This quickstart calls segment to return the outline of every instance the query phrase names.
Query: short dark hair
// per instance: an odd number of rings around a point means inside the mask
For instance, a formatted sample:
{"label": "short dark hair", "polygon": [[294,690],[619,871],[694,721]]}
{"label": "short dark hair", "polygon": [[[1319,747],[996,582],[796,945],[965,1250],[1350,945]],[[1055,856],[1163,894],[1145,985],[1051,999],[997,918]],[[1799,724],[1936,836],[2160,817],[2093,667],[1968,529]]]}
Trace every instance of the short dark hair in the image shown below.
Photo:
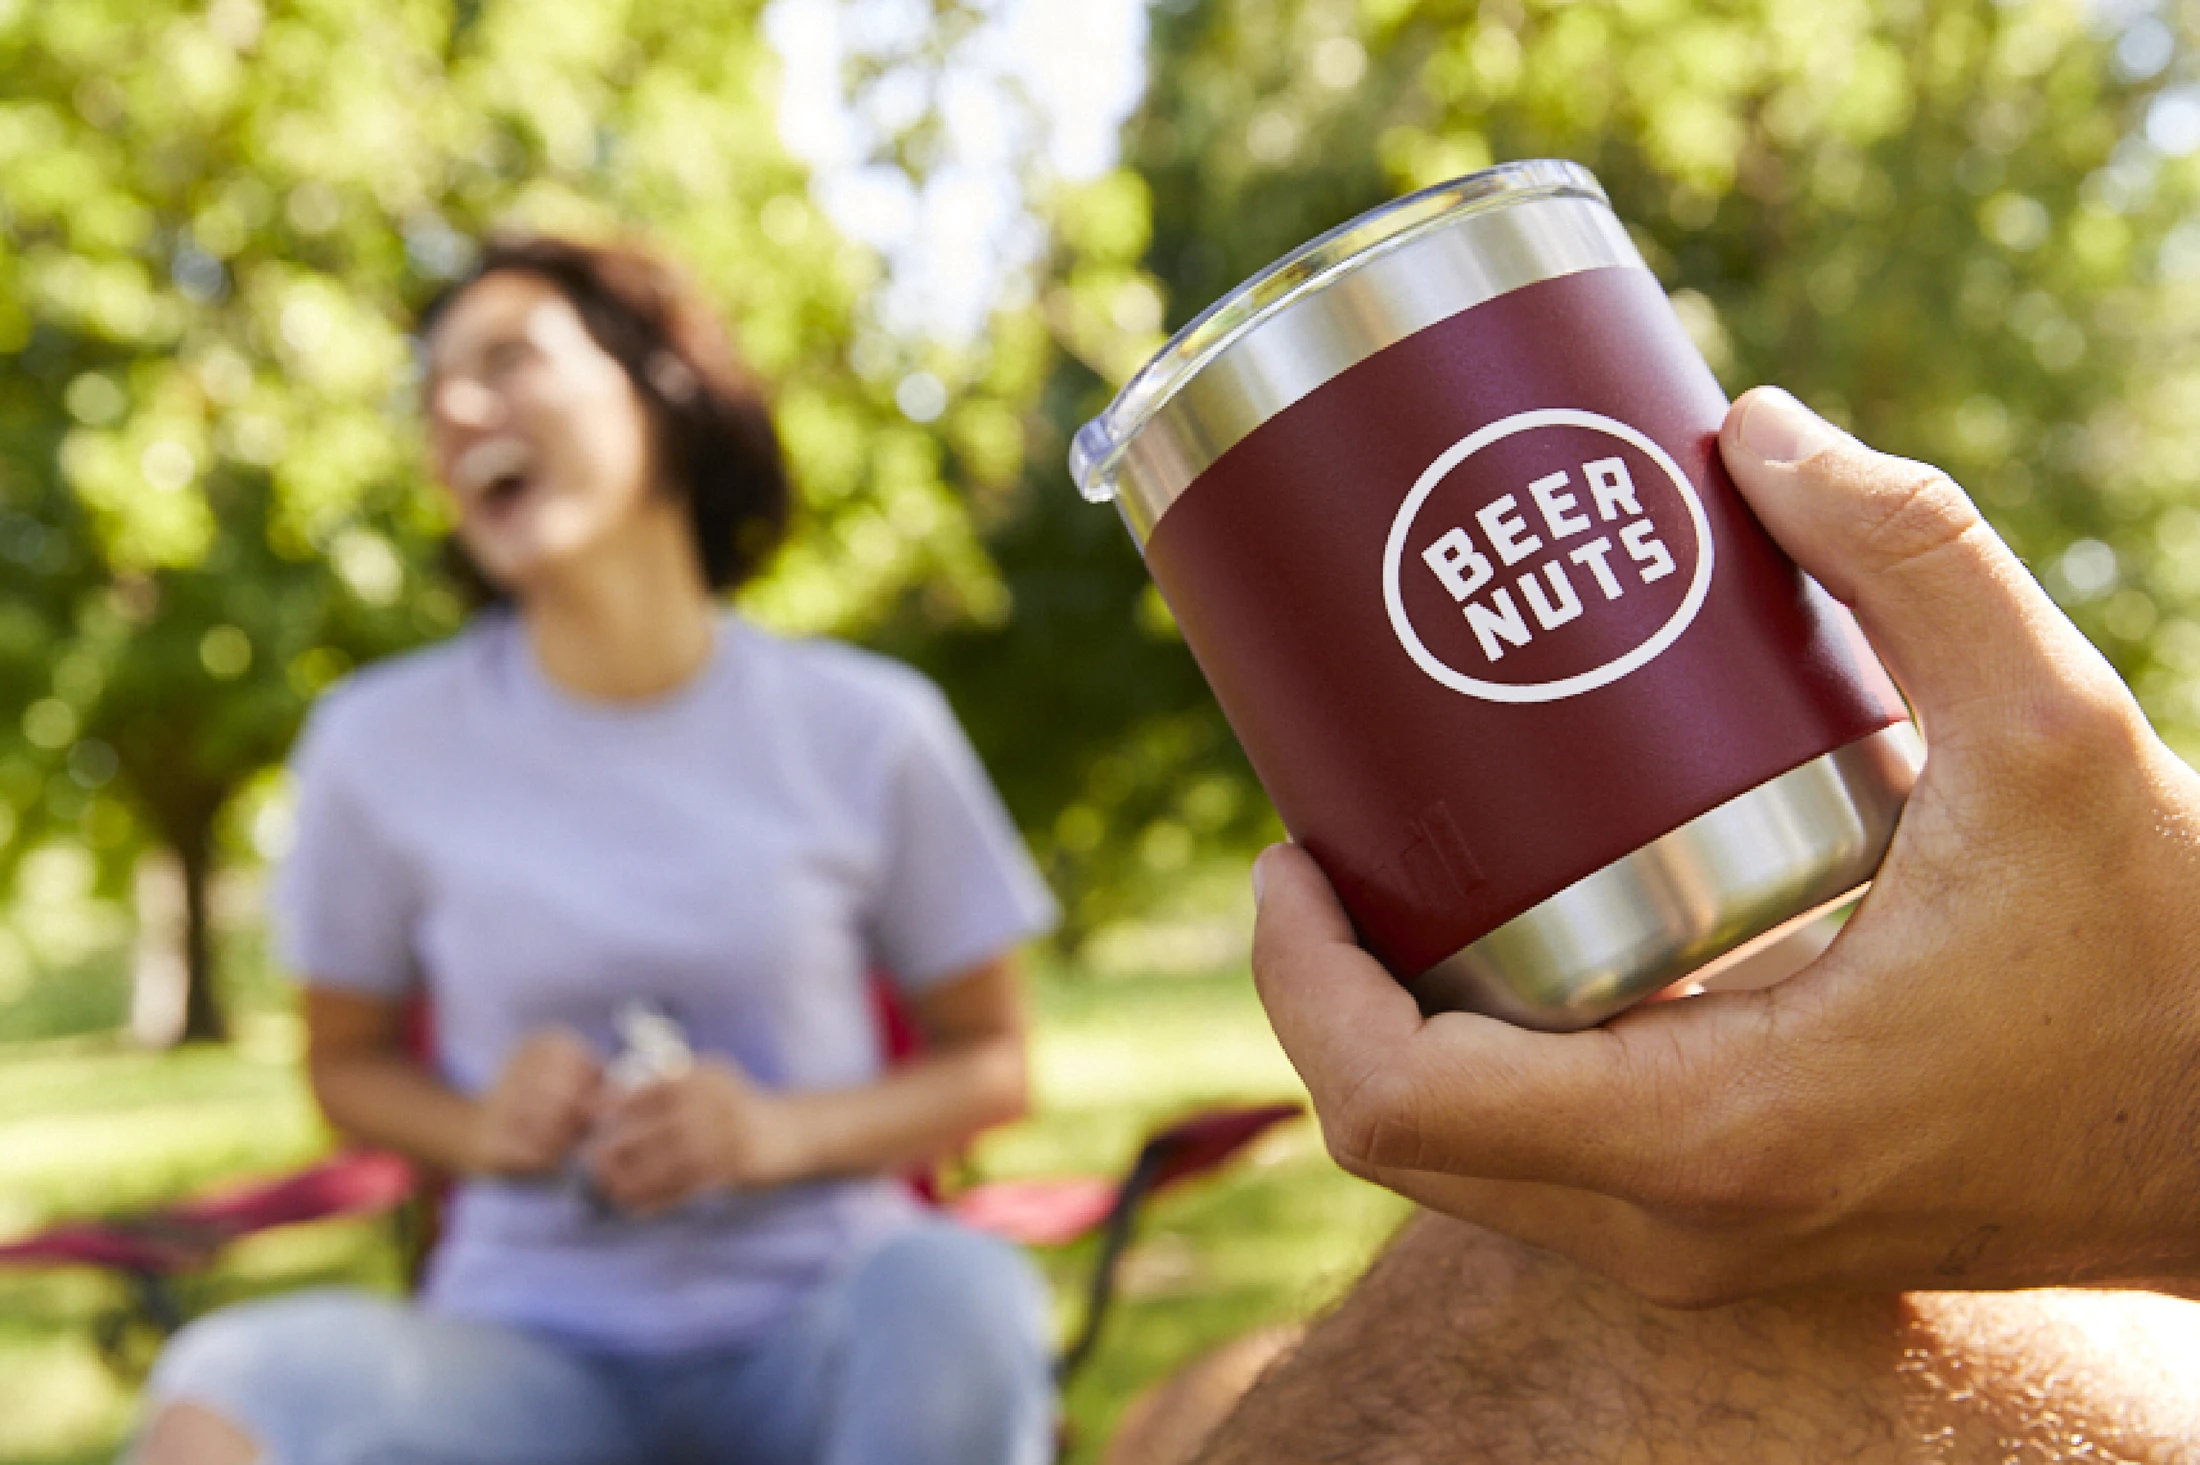
{"label": "short dark hair", "polygon": [[[685,276],[657,254],[632,242],[596,244],[551,235],[492,238],[469,273],[442,290],[420,313],[417,330],[423,340],[466,289],[493,273],[521,273],[539,278],[566,297],[597,344],[625,369],[653,422],[664,471],[683,491],[704,578],[714,591],[731,590],[755,575],[786,533],[793,501],[784,456],[765,397],[741,363],[709,303]],[[497,594],[459,552],[460,574],[492,600]]]}

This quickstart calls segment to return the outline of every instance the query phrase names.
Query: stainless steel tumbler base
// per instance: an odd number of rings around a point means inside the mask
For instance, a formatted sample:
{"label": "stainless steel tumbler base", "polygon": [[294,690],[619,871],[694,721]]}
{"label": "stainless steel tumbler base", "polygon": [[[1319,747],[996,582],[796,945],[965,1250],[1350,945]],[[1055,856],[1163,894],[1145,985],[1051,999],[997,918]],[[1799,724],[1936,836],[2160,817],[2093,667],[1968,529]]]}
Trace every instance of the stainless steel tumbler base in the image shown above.
{"label": "stainless steel tumbler base", "polygon": [[1533,1028],[1564,1032],[1594,1025],[1753,941],[1840,901],[1868,883],[1882,858],[1922,760],[1922,742],[1906,722],[1841,748],[1752,789],[1565,889],[1432,967],[1408,984],[1424,1009],[1480,1012]]}

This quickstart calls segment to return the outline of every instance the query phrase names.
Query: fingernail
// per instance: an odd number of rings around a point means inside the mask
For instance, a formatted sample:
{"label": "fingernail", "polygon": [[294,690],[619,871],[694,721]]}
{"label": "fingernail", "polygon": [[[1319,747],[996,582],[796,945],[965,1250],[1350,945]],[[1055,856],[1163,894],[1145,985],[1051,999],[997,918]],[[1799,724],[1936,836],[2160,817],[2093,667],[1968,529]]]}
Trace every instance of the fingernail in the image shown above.
{"label": "fingernail", "polygon": [[1264,849],[1254,862],[1251,868],[1250,879],[1257,907],[1262,898],[1265,879],[1264,867],[1273,848]]}
{"label": "fingernail", "polygon": [[1741,447],[1770,464],[1790,464],[1802,462],[1833,442],[1839,431],[1783,389],[1762,387],[1751,393],[1736,431]]}

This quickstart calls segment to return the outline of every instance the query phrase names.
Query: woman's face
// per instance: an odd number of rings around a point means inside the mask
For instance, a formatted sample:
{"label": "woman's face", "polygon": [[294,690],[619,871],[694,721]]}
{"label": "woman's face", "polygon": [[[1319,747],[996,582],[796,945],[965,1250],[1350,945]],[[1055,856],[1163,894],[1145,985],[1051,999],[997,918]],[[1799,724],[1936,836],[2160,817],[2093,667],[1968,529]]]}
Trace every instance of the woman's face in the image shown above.
{"label": "woman's face", "polygon": [[426,402],[433,468],[456,505],[459,539],[478,570],[497,587],[524,597],[531,587],[608,545],[644,517],[675,511],[668,495],[656,493],[649,415],[625,369],[596,343],[567,297],[538,276],[506,270],[489,274],[464,289],[439,318],[430,336]]}

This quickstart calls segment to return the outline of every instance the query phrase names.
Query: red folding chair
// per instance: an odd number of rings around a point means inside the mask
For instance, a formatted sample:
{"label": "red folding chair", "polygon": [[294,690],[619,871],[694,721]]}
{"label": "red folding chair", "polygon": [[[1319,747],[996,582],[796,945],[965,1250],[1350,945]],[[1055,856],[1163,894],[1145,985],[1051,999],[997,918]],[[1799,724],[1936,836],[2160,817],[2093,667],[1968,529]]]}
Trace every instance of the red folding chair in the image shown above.
{"label": "red folding chair", "polygon": [[[128,1283],[132,1314],[101,1339],[112,1355],[130,1322],[143,1322],[165,1336],[186,1321],[178,1284],[208,1267],[228,1244],[266,1230],[307,1221],[391,1214],[414,1223],[408,1251],[424,1252],[442,1180],[392,1152],[349,1150],[301,1172],[132,1215],[66,1222],[0,1247],[0,1268],[91,1266],[122,1277]],[[1304,1111],[1301,1103],[1283,1103],[1204,1111],[1155,1131],[1119,1177],[1081,1176],[982,1182],[943,1199],[935,1172],[910,1177],[919,1194],[973,1228],[1028,1247],[1062,1246],[1098,1231],[1101,1238],[1081,1323],[1055,1365],[1057,1380],[1066,1380],[1092,1353],[1113,1300],[1119,1265],[1149,1198],[1222,1166],[1269,1128]],[[888,1062],[904,1060],[922,1047],[918,1033],[888,988],[878,983],[878,1015]],[[425,1009],[408,1016],[407,1045],[425,1057],[431,1041]]]}
{"label": "red folding chair", "polygon": [[122,1278],[129,1288],[130,1312],[101,1326],[99,1342],[111,1361],[119,1362],[131,1323],[145,1323],[165,1337],[186,1321],[178,1283],[208,1267],[230,1243],[265,1230],[305,1221],[399,1213],[420,1188],[420,1170],[398,1155],[374,1151],[352,1151],[292,1175],[223,1190],[171,1206],[131,1215],[66,1222],[0,1247],[0,1268],[95,1267]]}
{"label": "red folding chair", "polygon": [[[287,1177],[222,1190],[184,1203],[131,1215],[66,1222],[0,1247],[0,1269],[90,1266],[120,1276],[129,1286],[134,1317],[166,1335],[186,1321],[177,1283],[207,1268],[230,1243],[273,1228],[310,1221],[401,1213],[422,1195],[427,1176],[418,1166],[390,1152],[354,1149]],[[1119,1266],[1144,1203],[1154,1195],[1218,1168],[1268,1128],[1303,1112],[1296,1102],[1203,1112],[1154,1132],[1122,1175],[1003,1180],[976,1184],[943,1203],[945,1211],[973,1228],[1028,1247],[1064,1246],[1096,1231],[1101,1235],[1082,1323],[1056,1363],[1057,1379],[1066,1380],[1090,1355],[1112,1303]],[[102,1339],[112,1348],[119,1334]]]}

